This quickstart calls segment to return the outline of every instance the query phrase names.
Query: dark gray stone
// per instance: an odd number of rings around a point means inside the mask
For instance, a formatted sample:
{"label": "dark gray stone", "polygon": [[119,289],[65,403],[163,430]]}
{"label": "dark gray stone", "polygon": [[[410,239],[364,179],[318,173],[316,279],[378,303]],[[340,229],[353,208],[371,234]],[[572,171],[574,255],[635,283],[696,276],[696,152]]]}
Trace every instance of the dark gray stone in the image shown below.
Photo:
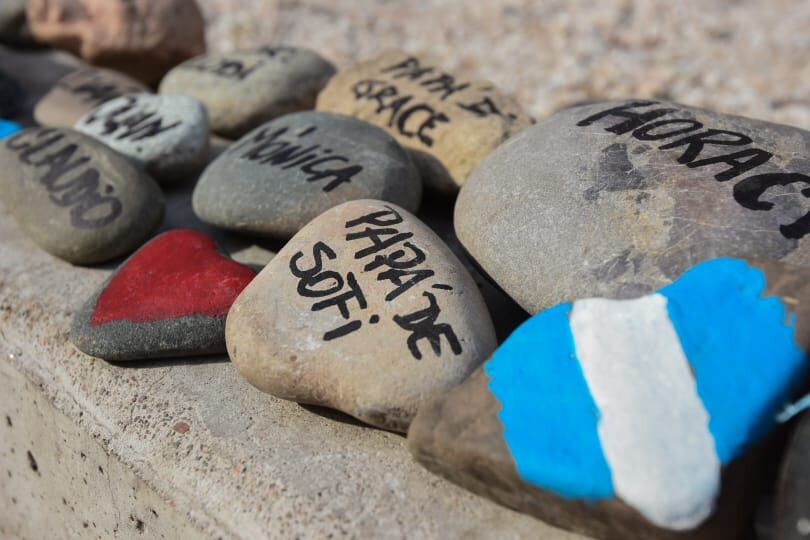
{"label": "dark gray stone", "polygon": [[775,514],[776,533],[775,538],[779,540],[805,540],[810,538],[810,412],[804,412],[799,418],[790,442],[783,459],[777,492]]}
{"label": "dark gray stone", "polygon": [[165,76],[160,85],[160,94],[183,94],[195,97],[205,105],[208,111],[212,130],[216,133],[231,138],[238,138],[267,121],[287,113],[313,108],[317,94],[335,72],[333,65],[312,51],[304,48],[268,46],[249,51],[204,55],[188,61],[176,67]]}
{"label": "dark gray stone", "polygon": [[69,262],[80,264],[98,263],[128,253],[138,247],[161,220],[164,206],[162,194],[153,180],[134,166],[125,158],[94,139],[69,129],[31,128],[3,140],[0,146],[0,166],[4,172],[0,177],[0,199],[9,213],[35,242],[48,252]]}
{"label": "dark gray stone", "polygon": [[194,192],[193,201],[194,210],[203,221],[219,227],[287,239],[309,222],[330,208],[351,200],[372,199],[392,202],[414,212],[421,200],[422,186],[418,173],[407,152],[384,130],[354,118],[330,113],[308,111],[286,115],[263,125],[237,141],[205,170]]}
{"label": "dark gray stone", "polygon": [[514,299],[532,313],[559,302],[590,296],[629,297],[655,290],[700,261],[719,256],[779,261],[800,265],[810,264],[806,235],[810,230],[810,131],[668,103],[638,100],[584,105],[562,110],[503,144],[480,163],[462,189],[456,204],[454,222],[459,239],[481,267]]}

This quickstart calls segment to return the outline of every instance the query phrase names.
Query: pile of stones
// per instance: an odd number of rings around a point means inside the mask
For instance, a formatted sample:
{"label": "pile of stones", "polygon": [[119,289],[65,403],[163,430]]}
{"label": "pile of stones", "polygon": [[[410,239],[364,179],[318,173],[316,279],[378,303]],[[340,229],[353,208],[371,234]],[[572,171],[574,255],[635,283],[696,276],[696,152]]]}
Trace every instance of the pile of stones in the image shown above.
{"label": "pile of stones", "polygon": [[[206,54],[203,17],[193,0],[31,0],[4,2],[0,12],[0,42],[12,47],[59,46],[82,58],[83,64],[57,81],[30,112],[25,110],[26,90],[12,73],[0,72],[0,198],[4,209],[37,246],[68,263],[87,266],[116,260],[118,267],[76,313],[69,339],[82,352],[111,362],[227,353],[239,373],[254,386],[279,398],[337,409],[375,427],[407,433],[409,448],[423,466],[477,493],[556,525],[601,538],[738,538],[746,529],[786,430],[796,427],[782,462],[769,538],[800,538],[810,534],[810,415],[793,403],[806,389],[810,318],[810,133],[800,129],[653,100],[592,103],[567,108],[537,123],[491,83],[458,78],[428,55],[391,51],[341,69],[305,47],[269,46],[226,54]],[[194,185],[186,200],[199,220],[215,229],[278,241],[282,246],[268,264],[257,267],[234,261],[203,231],[179,227],[153,236],[167,215],[165,191],[182,184]],[[511,316],[481,293],[486,279],[533,315],[508,335],[498,336],[496,323]],[[452,230],[433,225],[424,208],[454,211]]]}

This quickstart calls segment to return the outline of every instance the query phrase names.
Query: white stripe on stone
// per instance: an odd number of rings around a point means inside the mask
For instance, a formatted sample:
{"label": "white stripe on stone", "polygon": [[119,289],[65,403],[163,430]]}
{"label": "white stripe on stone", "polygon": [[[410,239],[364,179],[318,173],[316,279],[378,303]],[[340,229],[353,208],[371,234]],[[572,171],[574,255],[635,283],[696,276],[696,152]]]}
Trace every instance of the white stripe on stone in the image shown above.
{"label": "white stripe on stone", "polygon": [[574,303],[570,319],[577,355],[591,393],[600,411],[598,431],[604,454],[611,470],[615,494],[657,526],[675,530],[686,530],[696,527],[712,513],[720,487],[720,464],[708,425],[709,417],[698,394],[693,375],[667,311],[667,299],[658,293],[633,300],[586,299]]}

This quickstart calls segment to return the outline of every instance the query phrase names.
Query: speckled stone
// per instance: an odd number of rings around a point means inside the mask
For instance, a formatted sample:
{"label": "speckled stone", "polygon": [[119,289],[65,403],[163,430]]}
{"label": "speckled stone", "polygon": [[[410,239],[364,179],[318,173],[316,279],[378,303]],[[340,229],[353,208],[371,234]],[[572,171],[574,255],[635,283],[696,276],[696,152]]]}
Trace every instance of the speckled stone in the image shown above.
{"label": "speckled stone", "polygon": [[0,197],[7,211],[34,241],[51,254],[76,264],[98,263],[127,253],[138,247],[162,219],[164,204],[160,189],[150,177],[136,168],[125,158],[94,139],[69,129],[30,128],[5,139],[0,144],[0,165],[5,172],[0,178]]}
{"label": "speckled stone", "polygon": [[55,127],[73,127],[79,119],[95,108],[108,101],[126,94],[149,91],[142,84],[122,74],[110,70],[90,68],[86,68],[69,73],[57,82],[49,92],[45,94],[35,106],[34,117],[40,125]]}
{"label": "speckled stone", "polygon": [[219,227],[288,239],[310,221],[330,208],[351,200],[370,199],[389,201],[413,212],[418,208],[422,192],[421,180],[407,152],[384,130],[350,117],[329,113],[307,111],[286,115],[267,123],[248,134],[232,145],[207,168],[195,188],[193,200],[195,213],[204,221]]}
{"label": "speckled stone", "polygon": [[113,361],[225,353],[225,318],[234,299],[257,273],[250,267],[236,263],[218,252],[214,240],[203,233],[188,229],[175,229],[153,238],[122,264],[74,316],[70,339],[78,349],[89,355]]}
{"label": "speckled stone", "polygon": [[317,94],[323,87],[335,71],[333,66],[319,55],[307,49],[301,48],[267,46],[248,51],[200,56],[178,66],[166,75],[160,85],[160,94],[185,94],[199,99],[208,109],[212,131],[230,138],[238,138],[267,121],[287,113],[312,108]]}
{"label": "speckled stone", "polygon": [[801,129],[667,103],[642,100],[591,104],[561,111],[500,146],[477,167],[457,199],[454,221],[460,241],[481,267],[508,293],[530,313],[566,300],[588,296],[629,297],[655,290],[700,261],[719,256],[780,261],[810,266],[810,251],[807,246],[810,221],[805,202],[810,193],[810,133]]}
{"label": "speckled stone", "polygon": [[515,100],[501,93],[489,82],[464,80],[443,70],[436,59],[428,55],[414,56],[401,51],[390,51],[342,70],[329,82],[318,98],[317,109],[351,115],[384,128],[411,152],[427,186],[446,192],[453,192],[464,183],[471,169],[488,153],[506,139],[530,125],[532,121]]}
{"label": "speckled stone", "polygon": [[162,96],[144,93],[123,96],[107,102],[83,117],[77,123],[75,129],[100,140],[110,147],[131,159],[134,163],[143,168],[161,183],[173,183],[182,181],[201,169],[207,161],[209,146],[209,131],[206,110],[200,102],[188,96]]}
{"label": "speckled stone", "polygon": [[449,248],[426,226],[405,210],[381,201],[364,200],[347,202],[322,214],[293,237],[236,300],[227,318],[226,337],[229,355],[240,374],[259,389],[285,399],[336,408],[370,424],[392,430],[405,431],[421,402],[432,394],[445,391],[465,379],[493,351],[496,341],[491,319],[475,282]]}
{"label": "speckled stone", "polygon": [[810,537],[810,471],[810,412],[805,411],[795,420],[797,424],[785,452],[782,463],[778,482],[775,506],[775,539],[782,540],[804,540]]}
{"label": "speckled stone", "polygon": [[[522,324],[468,380],[422,405],[407,434],[411,451],[423,466],[477,493],[556,526],[605,540],[742,539],[766,479],[764,459],[778,437],[777,412],[805,386],[810,338],[810,269],[778,264],[716,258],[696,266],[658,293],[630,300],[582,299],[545,310]],[[793,487],[807,486],[806,478],[789,461],[783,475]],[[805,498],[789,496],[788,511],[808,511]]]}

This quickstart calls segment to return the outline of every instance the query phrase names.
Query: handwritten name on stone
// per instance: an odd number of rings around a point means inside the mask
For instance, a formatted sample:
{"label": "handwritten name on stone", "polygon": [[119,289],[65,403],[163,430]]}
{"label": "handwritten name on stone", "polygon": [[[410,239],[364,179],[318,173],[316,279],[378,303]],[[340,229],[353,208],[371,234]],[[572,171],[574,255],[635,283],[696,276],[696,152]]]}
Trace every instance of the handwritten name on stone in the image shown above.
{"label": "handwritten name on stone", "polygon": [[155,111],[151,111],[144,108],[135,96],[124,96],[125,103],[111,110],[96,110],[87,117],[85,124],[90,125],[102,124],[101,136],[109,136],[116,140],[139,141],[152,138],[160,134],[168,131],[181,125],[181,120],[164,124],[165,120]]}
{"label": "handwritten name on stone", "polygon": [[[436,273],[425,266],[427,254],[413,243],[413,233],[396,228],[403,222],[402,216],[394,209],[386,205],[386,209],[357,217],[345,223],[345,240],[356,249],[352,253],[355,260],[365,263],[361,272],[379,282],[388,282],[391,286],[383,298],[386,303],[392,302],[405,292],[418,285],[426,289],[429,281]],[[309,259],[302,250],[290,257],[289,270],[298,280],[297,291],[300,296],[320,299],[311,306],[311,312],[332,308],[337,310],[346,323],[325,333],[322,340],[328,341],[340,338],[359,330],[363,325],[362,317],[353,315],[351,311],[362,311],[368,309],[368,302],[354,272],[347,272],[345,277],[339,272],[325,268],[327,261],[336,259],[337,253],[324,241],[315,242]],[[437,322],[441,309],[435,293],[424,289],[421,296],[425,299],[426,306],[411,312],[394,315],[392,321],[408,334],[406,344],[412,357],[419,361],[424,355],[419,343],[425,340],[436,355],[441,357],[443,350],[443,337],[454,356],[462,353],[462,347],[451,325]],[[429,287],[436,291],[451,291],[453,287],[442,283],[434,283]],[[377,324],[381,317],[373,313],[368,320],[369,324]]]}
{"label": "handwritten name on stone", "polygon": [[259,130],[254,136],[248,137],[228,150],[229,153],[241,153],[240,158],[286,170],[296,167],[307,176],[306,182],[326,181],[322,188],[323,192],[330,192],[343,183],[349,183],[353,177],[363,170],[363,166],[354,164],[334,166],[330,169],[327,164],[350,164],[350,159],[344,156],[335,154],[333,149],[317,144],[306,145],[306,139],[318,131],[318,126],[309,126],[293,132],[289,127],[283,127],[273,130],[269,127]]}
{"label": "handwritten name on stone", "polygon": [[[761,172],[763,165],[771,163],[774,153],[757,147],[749,135],[729,130],[717,129],[690,118],[677,118],[678,109],[671,107],[649,108],[659,103],[655,101],[636,101],[607,109],[580,120],[576,125],[582,127],[590,126],[596,123],[607,124],[606,131],[619,135],[628,134],[639,141],[659,142],[657,149],[677,155],[676,162],[688,168],[699,168],[708,167],[717,182],[726,182],[734,180],[733,197],[740,206],[753,211],[768,211],[774,208],[774,203],[761,199],[768,190],[775,187],[798,184],[807,186],[799,192],[806,198],[810,198],[810,176],[790,171]],[[780,232],[786,239],[800,239],[810,232],[810,211],[790,224],[780,225]],[[708,147],[722,147],[729,152],[708,157],[703,152]],[[751,176],[740,177],[752,172]]]}
{"label": "handwritten name on stone", "polygon": [[[359,101],[367,100],[376,103],[376,114],[388,116],[386,123],[389,128],[395,128],[401,136],[414,138],[427,147],[433,146],[434,142],[430,132],[442,124],[450,124],[452,119],[448,110],[438,110],[415,92],[401,92],[399,81],[407,81],[424,91],[426,95],[436,96],[441,101],[450,100],[457,110],[478,117],[495,115],[514,120],[518,117],[514,113],[503,113],[489,96],[481,96],[479,92],[494,89],[478,87],[474,89],[472,83],[459,81],[453,75],[441,71],[434,67],[423,65],[417,57],[410,56],[401,61],[382,67],[379,71],[379,78],[358,80],[352,87],[354,98]],[[464,91],[475,90],[476,98],[468,98]]]}
{"label": "handwritten name on stone", "polygon": [[49,200],[56,206],[70,209],[70,224],[81,229],[95,229],[103,227],[115,221],[121,214],[123,209],[121,201],[116,196],[112,185],[102,182],[99,170],[93,166],[92,158],[84,153],[78,144],[64,141],[65,135],[52,129],[25,130],[7,139],[5,143],[6,148],[16,153],[18,162],[43,171],[37,180],[49,192]]}
{"label": "handwritten name on stone", "polygon": [[115,80],[102,71],[92,70],[86,70],[68,76],[61,79],[56,86],[79,99],[81,103],[90,107],[94,107],[125,94],[143,91],[144,88],[136,84],[129,85]]}

